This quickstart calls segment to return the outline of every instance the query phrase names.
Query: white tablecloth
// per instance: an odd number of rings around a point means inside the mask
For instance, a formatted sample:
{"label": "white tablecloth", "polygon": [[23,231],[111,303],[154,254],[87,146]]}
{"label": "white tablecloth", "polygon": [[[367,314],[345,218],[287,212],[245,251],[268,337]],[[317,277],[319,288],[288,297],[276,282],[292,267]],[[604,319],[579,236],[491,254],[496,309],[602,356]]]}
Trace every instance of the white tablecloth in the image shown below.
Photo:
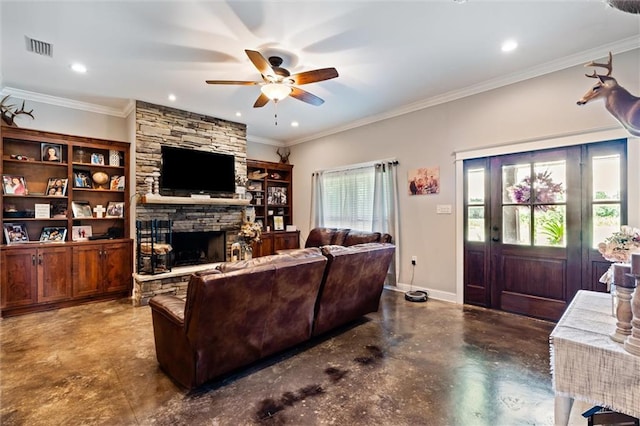
{"label": "white tablecloth", "polygon": [[568,397],[611,408],[616,411],[640,418],[640,358],[625,351],[622,344],[614,342],[609,336],[616,328],[616,320],[612,315],[611,294],[580,290],[550,335],[551,365],[555,395]]}

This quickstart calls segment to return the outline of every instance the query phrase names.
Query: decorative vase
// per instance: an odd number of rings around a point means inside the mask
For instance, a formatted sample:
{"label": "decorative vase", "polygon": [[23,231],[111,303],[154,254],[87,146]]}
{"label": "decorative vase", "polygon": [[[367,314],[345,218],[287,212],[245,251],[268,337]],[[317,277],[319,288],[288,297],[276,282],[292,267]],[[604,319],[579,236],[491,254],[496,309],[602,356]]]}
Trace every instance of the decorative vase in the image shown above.
{"label": "decorative vase", "polygon": [[102,172],[94,172],[92,176],[93,181],[96,186],[96,189],[106,189],[106,185],[109,181],[109,177],[106,173]]}
{"label": "decorative vase", "polygon": [[119,151],[115,150],[109,150],[109,165],[112,166],[120,166],[120,155]]}

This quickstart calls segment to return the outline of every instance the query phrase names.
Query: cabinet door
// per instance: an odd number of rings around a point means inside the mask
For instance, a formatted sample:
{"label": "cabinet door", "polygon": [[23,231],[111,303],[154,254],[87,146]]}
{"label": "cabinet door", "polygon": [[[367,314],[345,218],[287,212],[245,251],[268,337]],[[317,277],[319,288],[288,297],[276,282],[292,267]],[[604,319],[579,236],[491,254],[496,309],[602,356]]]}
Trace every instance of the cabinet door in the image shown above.
{"label": "cabinet door", "polygon": [[1,297],[0,308],[5,308],[28,305],[36,303],[37,297],[37,281],[36,260],[37,258],[35,249],[19,249],[15,250],[3,250],[0,256],[1,264],[1,288],[0,286]]}
{"label": "cabinet door", "polygon": [[258,257],[270,255],[274,253],[273,244],[273,237],[269,234],[263,233],[261,239],[260,243],[254,243],[253,246],[253,254],[252,252],[253,257]]}
{"label": "cabinet door", "polygon": [[101,277],[102,245],[98,244],[94,245],[73,246],[73,293],[73,297],[91,296],[100,293],[101,289]]}
{"label": "cabinet door", "polygon": [[103,265],[104,287],[104,292],[117,292],[128,291],[132,286],[132,245],[130,241],[123,243],[103,244]]}
{"label": "cabinet door", "polygon": [[274,233],[274,251],[281,250],[290,249],[294,249],[299,248],[299,241],[298,232],[287,232],[283,233]]}
{"label": "cabinet door", "polygon": [[64,300],[70,298],[71,294],[71,279],[72,275],[71,252],[67,247],[39,248],[37,252],[38,274],[38,302],[50,302]]}

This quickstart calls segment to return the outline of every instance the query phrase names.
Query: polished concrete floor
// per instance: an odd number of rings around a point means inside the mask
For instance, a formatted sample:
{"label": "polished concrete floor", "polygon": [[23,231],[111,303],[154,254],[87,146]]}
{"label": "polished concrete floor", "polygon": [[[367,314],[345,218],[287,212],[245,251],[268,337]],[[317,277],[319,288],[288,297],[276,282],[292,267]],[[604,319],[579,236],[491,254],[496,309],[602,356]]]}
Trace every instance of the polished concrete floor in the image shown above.
{"label": "polished concrete floor", "polygon": [[[548,338],[554,324],[519,316],[432,300],[425,303],[407,303],[400,292],[384,291],[380,311],[343,330],[250,367],[241,372],[191,392],[180,389],[159,369],[155,356],[150,308],[133,308],[127,300],[104,302],[0,320],[0,423],[4,425],[391,425],[553,425],[553,409]],[[573,413],[572,424],[587,424]]]}

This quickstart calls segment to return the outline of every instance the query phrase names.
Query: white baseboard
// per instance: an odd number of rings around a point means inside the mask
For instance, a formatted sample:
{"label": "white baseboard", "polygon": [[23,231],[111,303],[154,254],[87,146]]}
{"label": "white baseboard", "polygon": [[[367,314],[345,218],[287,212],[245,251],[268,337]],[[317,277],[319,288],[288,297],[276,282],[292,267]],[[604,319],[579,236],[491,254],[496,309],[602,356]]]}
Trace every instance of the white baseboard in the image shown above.
{"label": "white baseboard", "polygon": [[411,290],[416,291],[418,290],[427,292],[429,297],[430,298],[434,299],[453,303],[457,303],[456,298],[456,294],[454,293],[437,290],[430,289],[413,285],[412,287],[408,284],[398,283],[398,286],[385,286],[385,289],[392,290],[390,291],[406,292]]}

